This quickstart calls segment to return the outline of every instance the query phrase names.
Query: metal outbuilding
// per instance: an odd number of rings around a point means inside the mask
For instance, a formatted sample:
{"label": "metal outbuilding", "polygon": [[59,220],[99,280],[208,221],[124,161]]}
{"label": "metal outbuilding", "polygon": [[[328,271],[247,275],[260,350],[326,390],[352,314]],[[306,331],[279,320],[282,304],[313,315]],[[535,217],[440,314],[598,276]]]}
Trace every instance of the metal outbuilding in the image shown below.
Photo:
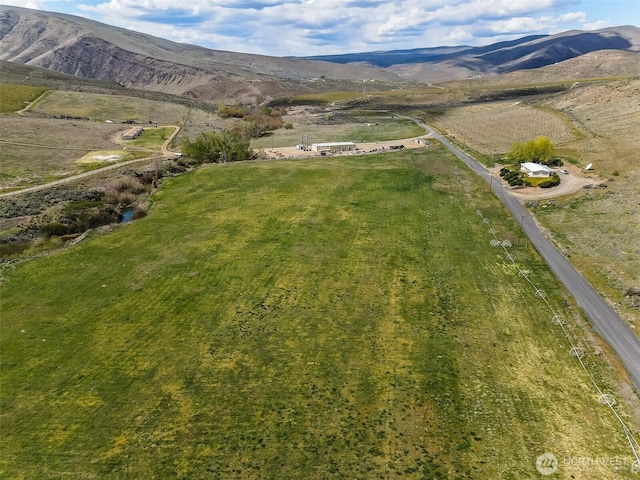
{"label": "metal outbuilding", "polygon": [[352,151],[356,149],[356,144],[352,142],[329,142],[327,143],[315,143],[311,145],[312,150],[317,152],[326,151],[335,152]]}

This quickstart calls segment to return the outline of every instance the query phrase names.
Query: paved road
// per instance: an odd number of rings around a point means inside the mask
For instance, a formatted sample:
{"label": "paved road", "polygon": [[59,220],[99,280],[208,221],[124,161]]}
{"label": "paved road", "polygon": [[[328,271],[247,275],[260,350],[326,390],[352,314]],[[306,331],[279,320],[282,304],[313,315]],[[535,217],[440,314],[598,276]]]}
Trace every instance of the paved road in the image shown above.
{"label": "paved road", "polygon": [[491,189],[502,201],[522,227],[524,232],[544,260],[583,310],[600,336],[611,345],[622,361],[635,388],[640,392],[640,340],[602,297],[542,233],[526,210],[521,205],[497,179],[493,179],[489,171],[481,165],[472,157],[461,150],[440,135],[427,124],[418,123],[473,170],[491,185]]}

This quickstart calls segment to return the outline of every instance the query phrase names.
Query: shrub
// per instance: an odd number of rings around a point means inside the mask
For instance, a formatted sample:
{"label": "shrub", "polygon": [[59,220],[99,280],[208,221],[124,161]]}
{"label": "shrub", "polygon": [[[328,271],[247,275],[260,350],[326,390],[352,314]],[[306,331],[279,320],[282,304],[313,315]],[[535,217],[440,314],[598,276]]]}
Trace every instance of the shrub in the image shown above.
{"label": "shrub", "polygon": [[134,202],[136,198],[136,194],[126,191],[120,192],[114,189],[110,189],[105,192],[105,203],[113,205],[130,205]]}
{"label": "shrub", "polygon": [[0,203],[0,218],[12,218],[24,216],[37,215],[49,207],[67,201],[98,201],[101,197],[103,193],[93,190],[84,190],[65,185],[46,190],[25,194],[15,198],[7,199]]}
{"label": "shrub", "polygon": [[138,181],[143,185],[152,185],[155,179],[155,174],[151,172],[144,172],[146,173],[141,174],[137,177]]}
{"label": "shrub", "polygon": [[560,167],[564,165],[564,162],[559,158],[555,158],[550,160],[542,162],[545,165],[551,167]]}
{"label": "shrub", "polygon": [[187,169],[186,167],[173,162],[168,162],[163,165],[163,170],[168,173],[171,174],[176,174],[185,172]]}
{"label": "shrub", "polygon": [[147,188],[139,182],[135,177],[126,176],[121,178],[110,183],[109,190],[114,190],[119,193],[128,192],[135,194],[140,194],[146,192]]}
{"label": "shrub", "polygon": [[102,226],[107,225],[118,222],[118,217],[114,214],[110,213],[106,211],[99,211],[101,212],[87,214],[82,216],[78,218],[78,231],[84,231]]}
{"label": "shrub", "polygon": [[147,212],[144,210],[138,207],[134,207],[134,209],[133,214],[131,219],[134,220],[140,219],[145,217],[147,216]]}
{"label": "shrub", "polygon": [[[183,140],[183,146],[182,150],[183,154],[200,162],[222,163],[249,160],[253,158],[253,153],[250,147],[248,137],[243,134],[239,131],[239,126],[231,130],[226,130],[220,133],[212,132],[203,132],[193,140],[187,138]],[[247,126],[250,122],[242,122]]]}
{"label": "shrub", "polygon": [[73,232],[73,226],[67,225],[57,222],[52,222],[41,226],[40,230],[43,236],[47,237],[60,236],[66,235]]}
{"label": "shrub", "polygon": [[549,180],[542,182],[539,185],[540,188],[550,188],[556,186],[560,184],[560,179],[558,175],[554,174]]}
{"label": "shrub", "polygon": [[238,118],[244,118],[249,112],[238,105],[228,106],[220,104],[217,110],[217,115],[221,118],[231,118],[229,117]]}
{"label": "shrub", "polygon": [[32,245],[32,241],[27,239],[2,239],[0,242],[0,257],[7,258],[14,255],[18,255],[22,253],[28,249]]}

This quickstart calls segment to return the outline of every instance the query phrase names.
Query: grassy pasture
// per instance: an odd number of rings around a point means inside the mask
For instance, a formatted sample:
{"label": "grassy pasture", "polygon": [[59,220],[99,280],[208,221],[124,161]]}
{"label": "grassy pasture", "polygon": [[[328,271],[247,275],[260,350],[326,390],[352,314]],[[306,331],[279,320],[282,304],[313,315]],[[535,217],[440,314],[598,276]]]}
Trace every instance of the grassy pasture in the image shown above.
{"label": "grassy pasture", "polygon": [[22,109],[35,100],[48,90],[46,88],[14,85],[4,84],[0,84],[0,114],[8,114],[13,113]]}
{"label": "grassy pasture", "polygon": [[[99,477],[104,478],[390,478],[537,478],[535,459],[546,451],[561,458],[559,479],[581,474],[562,463],[562,459],[576,457],[630,457],[624,436],[569,355],[566,340],[512,266],[489,243],[487,228],[474,212],[479,207],[505,237],[517,238],[517,228],[482,183],[465,171],[479,206],[471,207],[455,175],[455,159],[436,146],[428,150],[376,156],[215,166],[166,180],[150,215],[107,235],[98,236],[65,251],[18,265],[1,285],[2,433],[0,472],[3,478]],[[529,250],[513,251],[534,282],[544,286],[557,311],[563,299],[551,274]],[[588,478],[635,478],[626,470],[613,470],[611,465],[593,464]],[[586,360],[598,379],[612,373],[591,354]]]}
{"label": "grassy pasture", "polygon": [[164,142],[166,141],[174,130],[173,128],[170,127],[166,128],[146,128],[140,136],[134,140],[126,141],[127,145],[131,145],[136,147],[148,149],[159,150]]}

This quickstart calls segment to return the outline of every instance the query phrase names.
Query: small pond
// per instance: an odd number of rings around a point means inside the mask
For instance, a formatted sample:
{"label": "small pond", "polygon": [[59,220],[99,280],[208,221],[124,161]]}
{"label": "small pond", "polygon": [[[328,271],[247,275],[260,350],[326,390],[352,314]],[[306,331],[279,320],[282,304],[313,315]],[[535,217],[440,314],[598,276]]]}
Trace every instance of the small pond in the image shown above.
{"label": "small pond", "polygon": [[129,208],[124,209],[121,214],[121,223],[127,223],[131,221],[134,213],[134,209],[131,207],[127,207]]}

